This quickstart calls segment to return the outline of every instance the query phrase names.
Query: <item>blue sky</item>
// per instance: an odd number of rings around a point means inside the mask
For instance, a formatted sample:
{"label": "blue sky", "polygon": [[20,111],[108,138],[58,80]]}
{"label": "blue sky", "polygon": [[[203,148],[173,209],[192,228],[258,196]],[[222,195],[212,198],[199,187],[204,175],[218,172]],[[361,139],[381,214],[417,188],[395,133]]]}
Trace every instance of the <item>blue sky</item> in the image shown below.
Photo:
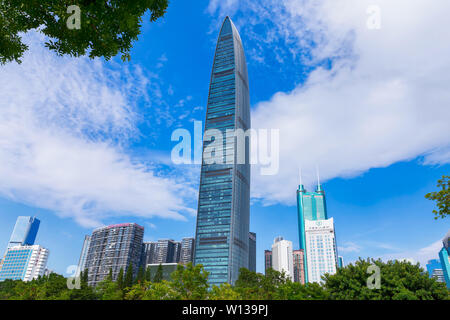
{"label": "blue sky", "polygon": [[[1,67],[0,80],[0,195],[0,249],[5,248],[17,215],[37,215],[42,222],[36,242],[50,249],[49,268],[61,273],[78,261],[84,235],[103,224],[137,222],[145,227],[145,240],[194,236],[199,167],[195,165],[174,165],[169,155],[175,144],[170,138],[176,127],[193,132],[193,120],[203,121],[216,38],[224,15],[230,15],[239,30],[247,56],[253,128],[280,128],[280,169],[276,175],[261,176],[256,165],[252,170],[251,230],[257,233],[257,270],[263,272],[263,251],[271,247],[274,237],[281,235],[298,245],[295,191],[298,183],[297,170],[301,165],[307,189],[314,188],[315,167],[319,166],[326,194],[329,215],[335,218],[339,254],[349,263],[360,257],[407,258],[422,262],[437,257],[441,239],[449,229],[449,220],[433,220],[434,204],[423,195],[436,189],[436,180],[450,169],[449,88],[450,44],[443,0],[434,6],[424,2],[357,1],[350,7],[342,1],[276,1],[248,2],[211,0],[200,2],[172,2],[165,17],[156,23],[144,23],[141,38],[134,44],[131,63],[122,63],[118,56],[111,61],[58,57],[41,46],[42,36],[32,33],[24,36],[30,47],[22,65],[12,64]],[[380,29],[367,28],[367,7],[376,4],[380,10]],[[430,40],[429,34],[434,34],[439,41]]]}

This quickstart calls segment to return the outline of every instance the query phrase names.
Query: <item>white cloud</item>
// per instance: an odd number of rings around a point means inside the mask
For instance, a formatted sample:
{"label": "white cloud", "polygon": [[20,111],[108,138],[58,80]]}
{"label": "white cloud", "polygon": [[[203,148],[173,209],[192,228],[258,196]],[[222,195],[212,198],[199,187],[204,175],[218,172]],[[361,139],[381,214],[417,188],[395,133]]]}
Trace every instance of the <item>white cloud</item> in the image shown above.
{"label": "white cloud", "polygon": [[425,268],[428,260],[434,259],[438,259],[438,252],[443,248],[442,240],[438,240],[425,247],[414,250],[403,251],[390,254],[381,255],[381,259],[386,261],[389,260],[406,260],[415,263],[419,262],[422,267]]}
{"label": "white cloud", "polygon": [[[278,92],[268,101],[258,103],[252,113],[252,127],[257,128],[280,128],[280,172],[274,176],[252,175],[252,194],[266,203],[280,202],[293,205],[295,201],[294,191],[298,182],[298,166],[302,165],[305,183],[310,186],[314,181],[314,167],[319,164],[322,180],[338,177],[351,177],[362,173],[371,168],[388,166],[396,162],[423,156],[425,164],[440,164],[450,162],[450,86],[450,21],[447,16],[450,9],[450,2],[444,0],[431,2],[422,0],[370,0],[284,0],[286,1],[239,2],[239,11],[246,13],[234,19],[241,28],[241,32],[267,49],[267,54],[282,41],[285,45],[286,58],[288,54],[308,65],[321,64],[328,59],[333,60],[331,69],[318,68],[310,74],[306,82],[289,92]],[[378,5],[381,10],[381,30],[367,29],[368,15],[366,11],[369,5]],[[221,13],[229,9],[237,10],[235,2],[226,2],[223,6],[212,0],[209,11]],[[261,34],[254,32],[256,28],[265,31]]]}
{"label": "white cloud", "polygon": [[178,179],[165,177],[158,173],[158,167],[132,158],[126,152],[127,142],[140,133],[135,129],[138,118],[134,105],[138,96],[151,100],[146,94],[151,83],[140,68],[114,68],[113,62],[107,67],[100,60],[90,61],[83,58],[77,59],[57,57],[39,44],[35,34],[26,35],[30,47],[21,64],[11,63],[1,67],[0,88],[0,196],[37,207],[53,210],[60,216],[73,218],[84,227],[99,226],[105,218],[122,216],[159,217],[185,220],[184,213],[192,214],[192,210],[184,204],[183,197],[196,193]]}
{"label": "white cloud", "polygon": [[339,246],[338,249],[339,254],[343,252],[344,253],[356,252],[360,252],[361,251],[361,247],[358,245],[352,242],[345,242],[343,246]]}

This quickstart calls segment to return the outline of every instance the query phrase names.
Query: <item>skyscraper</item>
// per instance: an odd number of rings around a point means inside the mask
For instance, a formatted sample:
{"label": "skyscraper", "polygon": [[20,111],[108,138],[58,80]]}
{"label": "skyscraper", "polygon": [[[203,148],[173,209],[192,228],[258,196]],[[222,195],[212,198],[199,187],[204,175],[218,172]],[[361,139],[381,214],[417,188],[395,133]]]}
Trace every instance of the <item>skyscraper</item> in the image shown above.
{"label": "skyscraper", "polygon": [[91,236],[87,235],[86,235],[84,240],[82,250],[80,256],[77,271],[78,276],[80,273],[85,271],[86,267],[87,257],[90,244],[91,240]]}
{"label": "skyscraper", "polygon": [[337,270],[337,252],[335,239],[333,218],[325,220],[305,220],[305,231],[307,262],[305,269],[305,273],[308,277],[308,282],[321,282],[322,275],[326,273],[335,274]]}
{"label": "skyscraper", "polygon": [[433,272],[435,269],[439,269],[442,270],[442,266],[440,260],[436,259],[430,259],[426,265],[426,268],[428,272],[430,278],[433,277]]}
{"label": "skyscraper", "polygon": [[305,284],[304,273],[305,272],[304,265],[304,252],[301,248],[300,250],[293,250],[293,272],[294,274],[293,281],[298,283]]}
{"label": "skyscraper", "polygon": [[49,254],[49,250],[37,245],[27,246],[29,245],[16,245],[7,249],[0,272],[0,281],[3,281],[7,279],[16,280],[30,281],[44,275],[45,272]]}
{"label": "skyscraper", "polygon": [[40,222],[37,218],[28,216],[19,216],[16,221],[16,223],[8,245],[8,247],[11,247],[19,245],[34,245],[35,240],[39,229]]}
{"label": "skyscraper", "polygon": [[272,248],[272,268],[277,271],[281,272],[285,272],[286,276],[292,280],[294,279],[294,275],[293,256],[292,241],[284,240],[283,237],[277,237],[274,241]]}
{"label": "skyscraper", "polygon": [[95,229],[92,234],[86,261],[86,266],[88,270],[88,284],[92,286],[96,285],[107,277],[111,269],[113,280],[116,280],[121,268],[125,274],[130,263],[133,269],[134,276],[136,276],[141,262],[144,228],[134,223],[123,223]]}
{"label": "skyscraper", "polygon": [[343,268],[345,266],[343,257],[342,256],[338,256],[338,268]]}
{"label": "skyscraper", "polygon": [[270,250],[266,250],[264,251],[265,265],[265,274],[267,274],[267,270],[270,268],[272,268],[272,251]]}
{"label": "skyscraper", "polygon": [[178,262],[173,260],[177,257],[177,242],[171,239],[162,239],[158,240],[155,263],[169,263]]}
{"label": "skyscraper", "polygon": [[181,242],[181,248],[182,246],[180,259],[179,263],[186,264],[190,262],[193,262],[194,244],[194,238],[183,238]]}
{"label": "skyscraper", "polygon": [[[335,273],[338,265],[336,243],[334,229],[333,219],[328,219],[328,217],[324,191],[318,178],[318,184],[315,192],[307,192],[302,183],[301,182],[297,191],[297,205],[298,217],[299,239],[300,249],[304,251],[305,283],[311,282],[310,277],[311,268],[314,267],[314,270],[322,269],[322,259],[328,259],[326,252],[319,251],[315,251],[314,255],[318,260],[310,262],[312,252],[308,251],[307,244],[307,223],[309,222],[309,227],[311,232],[310,237],[315,239],[313,242],[316,246],[316,242],[323,238],[330,238],[319,236],[315,238],[314,231],[315,225],[310,222],[322,221],[327,226],[332,225],[329,230],[333,236],[334,254],[334,268],[328,268],[329,272],[333,269]],[[317,280],[317,273],[314,278]],[[318,254],[322,255],[323,252],[323,256],[317,256]],[[324,243],[320,245],[329,245]]]}
{"label": "skyscraper", "polygon": [[250,128],[250,110],[247,68],[243,47],[239,34],[230,18],[226,17],[222,25],[216,48],[211,76],[206,116],[202,163],[200,180],[194,263],[203,265],[210,274],[209,283],[219,285],[225,282],[234,284],[239,275],[239,269],[243,267],[248,268],[248,244],[250,200],[250,178],[249,145],[236,137],[236,132],[242,133]]}
{"label": "skyscraper", "polygon": [[250,232],[249,232],[249,265],[248,269],[251,271],[257,272],[256,271],[256,233]]}
{"label": "skyscraper", "polygon": [[157,250],[158,242],[154,241],[152,242],[144,242],[143,245],[142,261],[141,264],[145,266],[149,264],[153,264],[156,263],[157,257]]}
{"label": "skyscraper", "polygon": [[450,230],[446,235],[443,240],[443,247],[439,253],[440,261],[441,263],[444,276],[447,287],[448,288],[450,289]]}

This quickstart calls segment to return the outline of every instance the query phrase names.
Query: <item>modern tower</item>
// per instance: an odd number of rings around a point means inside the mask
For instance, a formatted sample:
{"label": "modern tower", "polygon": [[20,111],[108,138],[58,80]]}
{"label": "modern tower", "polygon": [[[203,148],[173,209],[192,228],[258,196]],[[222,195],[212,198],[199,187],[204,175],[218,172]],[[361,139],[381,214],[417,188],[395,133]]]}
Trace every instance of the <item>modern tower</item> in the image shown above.
{"label": "modern tower", "polygon": [[256,233],[252,232],[249,232],[249,264],[248,269],[251,271],[256,272]]}
{"label": "modern tower", "polygon": [[448,288],[450,289],[450,230],[446,235],[443,240],[443,247],[439,253],[440,260],[442,267],[443,273],[447,287]]}
{"label": "modern tower", "polygon": [[82,273],[80,272],[85,272],[86,268],[87,257],[90,244],[91,240],[91,236],[90,235],[86,235],[84,240],[82,249],[79,260],[77,271],[77,275],[79,275]]}
{"label": "modern tower", "polygon": [[121,268],[125,274],[131,263],[134,276],[136,276],[141,262],[144,228],[134,223],[123,223],[99,228],[94,230],[91,237],[89,248],[86,260],[86,267],[88,270],[88,285],[95,286],[100,282],[106,278],[111,270],[113,280],[116,280]]}
{"label": "modern tower", "polygon": [[321,278],[325,273],[334,274],[337,272],[337,250],[334,231],[334,225],[333,218],[325,220],[305,220],[305,231],[307,262],[305,269],[305,273],[308,277],[308,282],[322,282]]}
{"label": "modern tower", "polygon": [[193,262],[194,244],[194,238],[183,238],[181,242],[181,250],[180,263],[185,264],[190,263],[188,262]]}
{"label": "modern tower", "polygon": [[285,240],[281,237],[277,237],[274,241],[272,248],[272,261],[273,269],[280,272],[285,272],[286,276],[292,280],[294,280],[293,252],[292,245],[292,241]]}
{"label": "modern tower", "polygon": [[304,273],[305,275],[304,260],[304,251],[300,249],[301,250],[293,250],[293,266],[294,274],[293,281],[298,283],[305,284]]}
{"label": "modern tower", "polygon": [[250,127],[250,111],[248,79],[246,61],[241,39],[237,30],[230,18],[226,17],[222,25],[218,39],[212,69],[207,108],[200,181],[195,246],[194,264],[201,264],[210,274],[209,283],[219,285],[226,282],[232,284],[238,279],[240,267],[248,268],[248,252],[250,193],[250,176],[249,145],[235,134],[247,131]]}
{"label": "modern tower", "polygon": [[16,245],[7,249],[0,272],[0,281],[3,281],[7,279],[15,280],[30,281],[44,275],[49,255],[49,250],[37,245]]}
{"label": "modern tower", "polygon": [[29,245],[34,245],[35,240],[39,229],[40,222],[37,218],[28,216],[19,216],[16,221],[16,223],[8,244],[8,248],[19,245],[25,246],[26,245],[31,246]]}
{"label": "modern tower", "polygon": [[267,274],[268,269],[272,268],[272,251],[270,250],[266,250],[264,251],[265,267],[265,274]]}

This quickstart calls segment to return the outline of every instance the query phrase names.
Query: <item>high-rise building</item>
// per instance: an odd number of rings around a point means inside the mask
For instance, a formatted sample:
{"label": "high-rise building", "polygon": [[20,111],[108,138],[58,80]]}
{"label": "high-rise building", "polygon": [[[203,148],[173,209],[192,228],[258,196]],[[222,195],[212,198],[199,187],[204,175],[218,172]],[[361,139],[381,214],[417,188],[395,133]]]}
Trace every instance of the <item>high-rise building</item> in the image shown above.
{"label": "high-rise building", "polygon": [[292,280],[294,279],[293,255],[292,242],[287,240],[284,240],[283,237],[277,237],[274,241],[272,248],[272,268],[277,271],[281,272],[285,272],[286,276]]}
{"label": "high-rise building", "polygon": [[307,260],[305,271],[305,275],[308,275],[308,282],[322,282],[321,277],[326,273],[335,274],[337,270],[337,252],[335,239],[333,218],[325,220],[305,220],[305,232]]}
{"label": "high-rise building", "polygon": [[238,279],[240,267],[248,268],[248,244],[250,201],[250,175],[249,146],[243,133],[250,128],[250,111],[248,79],[246,61],[242,44],[238,31],[229,17],[226,17],[222,25],[215,52],[208,98],[199,192],[198,208],[195,243],[195,252],[194,263],[203,265],[209,273],[209,283],[219,285],[226,282],[233,284]]}
{"label": "high-rise building", "polygon": [[194,238],[183,238],[181,242],[181,254],[179,262],[183,264],[186,264],[190,262],[193,262],[194,246]]}
{"label": "high-rise building", "polygon": [[248,269],[251,271],[256,272],[256,233],[252,232],[249,232],[249,264]]}
{"label": "high-rise building", "polygon": [[[307,192],[307,191],[301,182],[297,191],[297,205],[298,217],[299,239],[300,249],[304,251],[305,283],[319,281],[317,270],[323,270],[323,259],[327,259],[327,253],[317,261],[310,262],[307,260],[319,258],[316,254],[322,254],[322,251],[315,251],[315,253],[308,251],[307,244],[307,226],[308,221],[311,228],[315,228],[313,222],[323,221],[321,222],[327,226],[332,225],[329,236],[333,235],[333,240],[332,242],[334,247],[333,251],[334,267],[330,266],[326,268],[330,274],[333,269],[335,274],[339,262],[337,256],[336,238],[335,235],[333,220],[328,219],[327,209],[324,190],[323,190],[318,177],[318,184],[315,192]],[[314,268],[315,272],[314,280],[310,280],[311,273]],[[311,229],[311,238],[314,234],[313,229]],[[318,239],[322,239],[318,235]]]}
{"label": "high-rise building", "polygon": [[8,244],[8,247],[18,246],[29,246],[34,245],[35,240],[39,229],[40,222],[37,218],[29,216],[19,216],[16,221],[16,223]]}
{"label": "high-rise building", "polygon": [[433,271],[436,269],[441,269],[442,271],[442,266],[440,260],[438,259],[430,259],[426,265],[426,268],[430,278],[433,276]]}
{"label": "high-rise building", "polygon": [[265,274],[267,274],[267,270],[270,268],[272,268],[272,251],[270,250],[266,250],[264,251],[265,263]]}
{"label": "high-rise building", "polygon": [[157,257],[157,252],[158,242],[152,241],[154,242],[144,242],[143,245],[142,260],[141,264],[144,265],[152,264],[156,263]]}
{"label": "high-rise building", "polygon": [[303,254],[304,256],[304,252],[301,248],[300,250],[293,250],[293,266],[294,274],[293,281],[298,283],[305,284],[304,273],[305,272],[304,267],[304,259]]}
{"label": "high-rise building", "polygon": [[0,281],[3,281],[7,279],[16,280],[30,281],[44,275],[45,273],[47,263],[49,254],[49,250],[37,245],[28,246],[16,245],[7,249],[0,272]]}
{"label": "high-rise building", "polygon": [[342,256],[338,256],[338,268],[342,268],[346,265],[344,265],[344,260]]}
{"label": "high-rise building", "polygon": [[442,267],[443,273],[447,287],[448,288],[450,289],[450,237],[450,230],[446,235],[443,240],[443,247],[439,253],[440,260]]}
{"label": "high-rise building", "polygon": [[175,241],[174,246],[174,252],[172,260],[173,263],[176,263],[180,262],[181,256],[182,244],[181,242]]}
{"label": "high-rise building", "polygon": [[79,260],[77,271],[77,275],[80,275],[81,272],[85,272],[86,268],[87,257],[90,244],[91,240],[91,236],[90,235],[86,235],[83,244],[82,249]]}
{"label": "high-rise building", "polygon": [[144,228],[134,223],[123,223],[99,228],[93,231],[86,260],[86,266],[88,270],[88,285],[95,286],[100,282],[106,278],[111,270],[113,279],[116,280],[121,268],[125,274],[130,263],[133,269],[134,276],[136,276],[140,266],[142,251]]}
{"label": "high-rise building", "polygon": [[157,250],[157,254],[156,258],[155,263],[159,264],[160,263],[172,263],[177,262],[173,260],[176,256],[176,254],[177,242],[171,239],[162,239],[158,240]]}

